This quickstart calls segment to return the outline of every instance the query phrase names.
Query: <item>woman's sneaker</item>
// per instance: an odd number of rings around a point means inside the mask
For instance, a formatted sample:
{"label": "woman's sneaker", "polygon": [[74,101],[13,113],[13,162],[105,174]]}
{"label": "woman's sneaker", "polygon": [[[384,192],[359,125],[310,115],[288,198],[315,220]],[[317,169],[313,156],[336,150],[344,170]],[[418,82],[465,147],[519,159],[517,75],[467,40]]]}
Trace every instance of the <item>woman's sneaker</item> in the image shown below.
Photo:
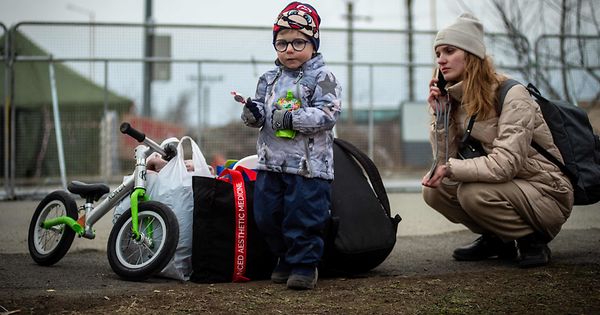
{"label": "woman's sneaker", "polygon": [[514,241],[505,243],[496,236],[484,234],[468,245],[455,249],[453,253],[454,258],[459,261],[476,261],[483,260],[493,257],[501,259],[511,260],[517,257],[518,253]]}
{"label": "woman's sneaker", "polygon": [[315,288],[317,282],[318,276],[318,271],[316,267],[301,267],[293,269],[287,281],[287,288],[297,290],[309,290]]}
{"label": "woman's sneaker", "polygon": [[528,268],[548,265],[551,260],[551,251],[547,245],[548,242],[541,236],[535,233],[521,238],[517,240],[518,245],[519,249],[520,255],[519,267],[524,268]]}
{"label": "woman's sneaker", "polygon": [[274,269],[271,275],[271,281],[279,284],[286,283],[290,274],[292,267],[288,264],[287,264],[283,258],[279,258],[278,263]]}

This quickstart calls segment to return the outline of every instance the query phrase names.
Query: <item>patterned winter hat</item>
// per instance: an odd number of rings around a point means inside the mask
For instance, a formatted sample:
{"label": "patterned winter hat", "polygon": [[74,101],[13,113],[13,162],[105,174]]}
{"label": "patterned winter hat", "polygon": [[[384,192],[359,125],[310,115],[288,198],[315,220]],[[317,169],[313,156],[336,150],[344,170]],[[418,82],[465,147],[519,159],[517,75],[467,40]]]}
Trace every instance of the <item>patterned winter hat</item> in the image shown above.
{"label": "patterned winter hat", "polygon": [[295,29],[308,36],[316,51],[318,50],[320,42],[319,28],[321,21],[320,17],[315,9],[311,5],[295,1],[287,5],[278,16],[273,28],[273,43],[274,43],[278,32],[283,28],[291,29]]}

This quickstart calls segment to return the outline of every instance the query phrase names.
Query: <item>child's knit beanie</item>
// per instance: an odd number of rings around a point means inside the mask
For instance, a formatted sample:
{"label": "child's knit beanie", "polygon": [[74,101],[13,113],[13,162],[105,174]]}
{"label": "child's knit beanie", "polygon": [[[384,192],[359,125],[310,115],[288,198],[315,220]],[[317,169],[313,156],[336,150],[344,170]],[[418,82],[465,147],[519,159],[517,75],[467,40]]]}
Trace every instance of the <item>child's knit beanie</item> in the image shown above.
{"label": "child's knit beanie", "polygon": [[311,5],[295,1],[287,5],[278,16],[273,28],[273,43],[275,42],[277,34],[282,28],[295,29],[308,36],[316,51],[318,50],[320,42],[319,28],[321,21],[320,17],[315,9]]}

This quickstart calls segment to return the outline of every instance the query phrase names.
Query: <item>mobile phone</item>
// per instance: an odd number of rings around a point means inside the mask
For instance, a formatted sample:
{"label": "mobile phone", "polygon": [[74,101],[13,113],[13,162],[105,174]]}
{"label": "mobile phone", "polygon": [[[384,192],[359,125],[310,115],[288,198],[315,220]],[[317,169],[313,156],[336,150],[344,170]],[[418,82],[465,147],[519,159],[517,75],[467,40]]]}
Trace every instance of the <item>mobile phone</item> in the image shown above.
{"label": "mobile phone", "polygon": [[437,77],[438,81],[436,85],[440,90],[442,96],[448,95],[447,94],[447,92],[445,88],[447,82],[444,77],[443,74],[439,68],[437,70]]}

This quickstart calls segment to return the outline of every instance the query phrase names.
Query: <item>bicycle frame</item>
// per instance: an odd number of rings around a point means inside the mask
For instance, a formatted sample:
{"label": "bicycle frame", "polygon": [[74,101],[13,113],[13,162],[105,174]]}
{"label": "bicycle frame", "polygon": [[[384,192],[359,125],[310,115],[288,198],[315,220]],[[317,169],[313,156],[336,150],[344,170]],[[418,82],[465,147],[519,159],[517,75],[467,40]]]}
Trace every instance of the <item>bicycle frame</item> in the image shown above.
{"label": "bicycle frame", "polygon": [[132,222],[132,231],[138,241],[141,237],[138,221],[138,204],[140,200],[145,201],[149,200],[149,196],[146,193],[146,158],[155,151],[165,157],[165,152],[162,147],[151,139],[144,137],[142,141],[145,145],[138,145],[135,150],[136,167],[132,177],[124,182],[108,194],[108,196],[95,207],[91,201],[86,201],[83,207],[85,213],[76,221],[67,216],[58,217],[44,221],[42,225],[46,230],[60,224],[64,224],[72,229],[81,237],[91,239],[95,238],[95,233],[92,226],[101,218],[113,208],[124,198],[129,194],[131,202]]}

